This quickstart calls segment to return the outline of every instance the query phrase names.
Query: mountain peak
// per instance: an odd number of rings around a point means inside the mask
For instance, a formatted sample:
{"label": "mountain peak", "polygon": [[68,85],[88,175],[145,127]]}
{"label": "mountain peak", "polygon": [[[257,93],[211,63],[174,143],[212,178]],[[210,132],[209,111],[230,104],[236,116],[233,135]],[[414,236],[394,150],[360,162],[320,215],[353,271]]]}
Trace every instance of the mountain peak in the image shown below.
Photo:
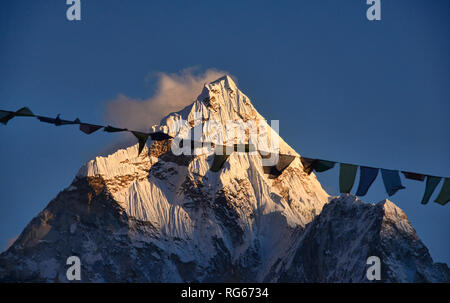
{"label": "mountain peak", "polygon": [[[259,146],[260,150],[271,152],[277,152],[290,155],[299,155],[279,136],[278,129],[274,130],[268,122],[255,108],[250,100],[236,85],[233,79],[229,75],[225,75],[203,86],[203,90],[192,104],[186,107],[181,111],[170,114],[161,121],[160,127],[164,128],[171,136],[176,137],[185,138],[192,135],[191,130],[197,126],[201,128],[201,138],[194,138],[196,141],[213,142],[217,144],[238,143],[250,143],[250,134],[258,134],[258,143],[252,142],[251,144]],[[227,127],[233,127],[236,129],[244,130],[246,134],[236,135],[234,139],[229,138],[230,131],[227,131]],[[204,123],[207,121],[211,123]]]}
{"label": "mountain peak", "polygon": [[228,75],[225,75],[217,79],[216,80],[209,83],[210,85],[219,84],[222,82],[223,82],[226,87],[232,89],[237,89],[237,86],[233,79]]}
{"label": "mountain peak", "polygon": [[[99,157],[86,163],[69,187],[59,193],[27,226],[12,246],[0,256],[0,281],[21,282],[66,281],[66,257],[78,255],[83,265],[82,282],[284,282],[365,282],[366,261],[368,256],[379,256],[383,263],[383,281],[393,282],[449,281],[449,271],[446,265],[434,265],[427,250],[400,209],[388,200],[368,205],[349,193],[330,200],[314,174],[305,173],[300,160],[297,156],[279,176],[272,178],[265,172],[260,153],[231,153],[219,171],[213,171],[215,154],[209,150],[191,155],[175,155],[170,150],[173,140],[153,142],[151,148],[138,155],[138,144],[105,157]],[[295,151],[285,143],[258,112],[228,75],[206,85],[197,100],[179,112],[170,114],[161,122],[161,126],[183,138],[182,128],[189,132],[198,126],[202,127],[202,141],[221,142],[214,134],[222,135],[227,143],[237,140],[224,136],[220,127],[215,131],[208,120],[224,124],[230,120],[243,127],[257,120],[268,127],[266,134],[259,132],[257,138],[277,139],[280,153],[296,155]],[[250,140],[241,135],[236,139]]]}
{"label": "mountain peak", "polygon": [[[216,80],[206,84],[197,99],[199,101],[215,112],[224,110],[234,112],[238,114],[252,112],[256,112],[252,105],[249,98],[239,90],[236,84],[230,76],[225,75]],[[225,115],[230,118],[233,116],[229,114]]]}

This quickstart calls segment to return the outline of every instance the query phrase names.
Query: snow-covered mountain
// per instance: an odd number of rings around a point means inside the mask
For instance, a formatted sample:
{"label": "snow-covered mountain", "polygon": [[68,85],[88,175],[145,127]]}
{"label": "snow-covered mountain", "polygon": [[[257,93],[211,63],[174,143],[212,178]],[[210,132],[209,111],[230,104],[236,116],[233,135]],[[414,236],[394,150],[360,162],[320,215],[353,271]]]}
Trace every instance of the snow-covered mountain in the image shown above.
{"label": "snow-covered mountain", "polygon": [[[106,282],[170,282],[197,281],[202,282],[307,281],[366,281],[366,259],[373,254],[382,260],[382,281],[450,281],[450,274],[447,265],[434,263],[403,212],[390,201],[384,201],[377,204],[367,204],[350,195],[331,198],[323,189],[314,174],[307,175],[298,156],[278,177],[265,174],[260,153],[232,153],[218,173],[210,170],[214,157],[214,150],[204,148],[196,155],[175,156],[170,149],[171,140],[154,142],[138,156],[138,145],[119,150],[106,157],[98,157],[85,164],[80,170],[71,185],[62,191],[30,222],[16,241],[8,250],[0,255],[0,281],[66,281],[66,258],[74,255],[80,257],[82,281]],[[197,100],[179,112],[168,115],[158,128],[174,136],[187,137],[195,127],[204,126],[206,121],[255,121],[268,127],[267,142],[279,141],[279,151],[284,154],[299,156],[291,147],[274,133],[253,106],[249,98],[242,93],[230,77],[226,76],[204,86]],[[219,126],[212,124],[204,128],[200,140],[216,143],[248,143],[248,136],[241,142],[231,141]],[[268,144],[264,149],[274,152],[272,145]]]}

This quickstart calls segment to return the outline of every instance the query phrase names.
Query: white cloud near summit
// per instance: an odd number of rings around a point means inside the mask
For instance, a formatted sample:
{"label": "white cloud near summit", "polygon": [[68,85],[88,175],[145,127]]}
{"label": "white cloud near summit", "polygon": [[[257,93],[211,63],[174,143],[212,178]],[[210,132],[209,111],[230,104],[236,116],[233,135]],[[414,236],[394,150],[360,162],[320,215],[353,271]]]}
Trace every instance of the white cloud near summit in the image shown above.
{"label": "white cloud near summit", "polygon": [[107,106],[107,117],[111,124],[120,127],[124,127],[135,130],[148,131],[152,125],[159,124],[160,120],[170,113],[182,109],[193,102],[200,93],[205,83],[211,82],[229,73],[215,69],[208,69],[202,73],[195,74],[192,68],[183,70],[177,73],[165,73],[161,72],[156,74],[157,80],[157,84],[155,94],[147,99],[134,99],[122,94],[115,99],[109,102]]}

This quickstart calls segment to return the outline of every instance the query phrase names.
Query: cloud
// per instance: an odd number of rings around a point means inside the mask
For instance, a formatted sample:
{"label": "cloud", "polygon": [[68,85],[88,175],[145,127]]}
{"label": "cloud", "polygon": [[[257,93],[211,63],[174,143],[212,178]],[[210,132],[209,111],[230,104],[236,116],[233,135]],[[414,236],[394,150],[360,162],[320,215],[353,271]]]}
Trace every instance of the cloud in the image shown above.
{"label": "cloud", "polygon": [[167,115],[172,112],[181,110],[186,106],[192,103],[200,93],[205,83],[211,82],[228,73],[215,69],[208,69],[202,73],[195,74],[193,68],[183,70],[178,73],[165,73],[161,72],[156,74],[157,84],[154,96],[144,100],[140,99],[134,99],[121,94],[116,99],[109,102],[107,106],[107,112],[108,120],[111,124],[135,130],[148,131],[152,125],[158,124]]}

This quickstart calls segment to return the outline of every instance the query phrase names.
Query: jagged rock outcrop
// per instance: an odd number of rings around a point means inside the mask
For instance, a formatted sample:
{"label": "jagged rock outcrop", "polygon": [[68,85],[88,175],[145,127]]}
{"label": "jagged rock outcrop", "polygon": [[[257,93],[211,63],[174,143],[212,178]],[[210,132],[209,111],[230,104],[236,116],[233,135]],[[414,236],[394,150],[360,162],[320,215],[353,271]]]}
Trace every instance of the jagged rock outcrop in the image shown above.
{"label": "jagged rock outcrop", "polygon": [[449,281],[450,275],[447,265],[438,263],[434,264],[426,247],[421,241],[402,210],[389,200],[385,200],[375,204],[368,204],[351,195],[344,194],[331,200],[329,204],[325,205],[320,215],[315,218],[313,222],[308,225],[299,242],[298,246],[293,250],[295,256],[283,263],[278,271],[279,275],[274,277],[279,281],[320,282],[367,282],[366,273],[368,266],[366,262],[369,256],[377,256],[381,262],[381,282],[436,282]]}

